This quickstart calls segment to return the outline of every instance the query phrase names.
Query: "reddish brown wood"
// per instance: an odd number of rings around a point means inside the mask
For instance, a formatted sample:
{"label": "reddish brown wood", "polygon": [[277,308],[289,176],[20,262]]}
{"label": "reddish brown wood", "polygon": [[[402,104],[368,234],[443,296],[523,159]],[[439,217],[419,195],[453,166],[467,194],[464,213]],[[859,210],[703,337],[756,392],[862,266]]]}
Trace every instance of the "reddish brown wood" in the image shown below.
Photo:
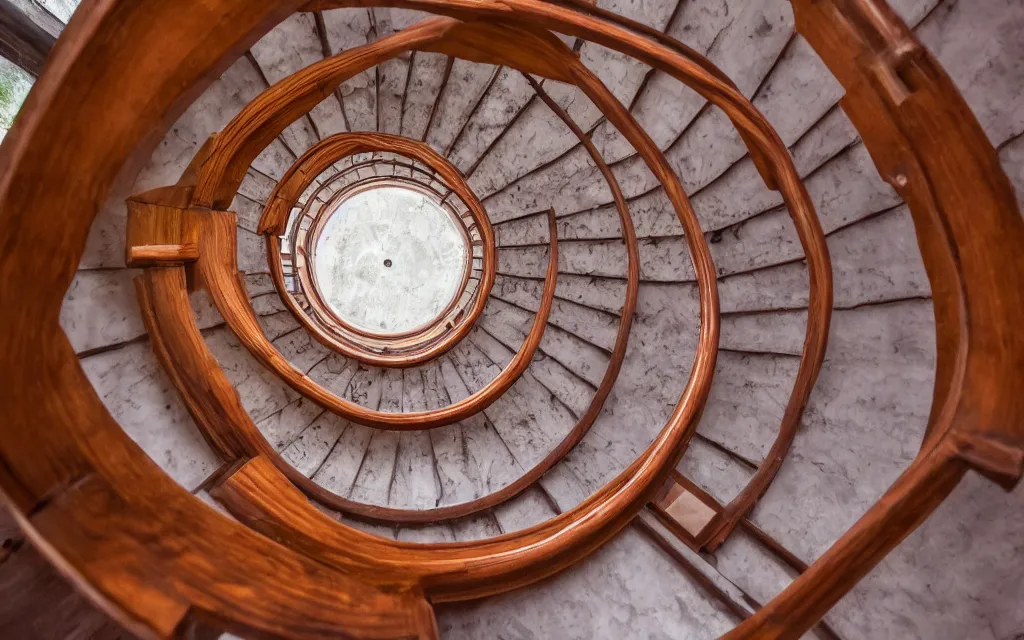
{"label": "reddish brown wood", "polygon": [[183,244],[143,245],[130,247],[128,265],[135,267],[181,264],[198,260],[198,246],[193,243]]}
{"label": "reddish brown wood", "polygon": [[[584,436],[597,418],[620,370],[629,336],[639,284],[639,261],[635,233],[625,200],[615,178],[590,140],[557,104],[550,99],[538,83],[534,87],[545,102],[585,144],[596,164],[605,176],[616,200],[624,237],[627,243],[628,277],[626,296],[621,314],[621,320],[609,363],[601,382],[586,412],[558,446],[533,467],[512,483],[495,492],[465,503],[419,511],[388,509],[379,509],[369,514],[365,508],[353,512],[352,503],[339,497],[324,502],[339,510],[359,516],[393,522],[430,522],[463,517],[491,508],[516,496],[531,486],[572,450]],[[556,232],[549,219],[549,232],[553,238]],[[271,265],[278,263],[272,256]]]}
{"label": "reddish brown wood", "polygon": [[[328,39],[326,26],[322,12],[314,12],[314,22],[318,39],[321,45],[321,51],[322,55],[325,59],[334,55]],[[345,130],[351,130],[345,106],[344,98],[339,87],[335,87],[334,94],[345,125]]]}
{"label": "reddish brown wood", "polygon": [[1014,195],[993,148],[947,75],[886,4],[875,0],[797,1],[794,6],[798,27],[848,91],[841,105],[857,127],[881,174],[906,200],[913,215],[935,302],[939,363],[928,435],[917,458],[875,506],[793,584],[727,638],[790,638],[807,629],[925,518],[952,491],[969,465],[1007,487],[1013,487],[1024,470],[1024,398],[1005,382],[1024,370],[1024,338],[1011,327],[1024,305],[1024,260],[1017,249],[1024,240],[1024,228]]}
{"label": "reddish brown wood", "polygon": [[[662,163],[654,168],[662,178],[670,183],[667,187],[669,193],[680,212],[685,224],[696,230],[696,223],[681,191],[657,150],[643,135],[630,120],[627,114],[623,115],[621,105],[611,104],[607,106],[614,112],[617,105],[620,110],[612,114],[611,118],[627,131],[627,136],[640,147],[650,163]],[[600,94],[595,80],[589,77],[585,70],[570,67],[568,71],[579,77],[579,81],[592,97]],[[704,274],[711,273],[710,263],[707,259],[706,245],[702,248],[699,243],[694,250],[698,258],[698,272]],[[706,346],[708,339],[715,335],[716,322],[705,323],[702,338]],[[706,367],[714,361],[698,359],[698,363]],[[709,300],[713,306],[713,293],[711,299],[706,295],[702,298],[706,304]],[[693,233],[690,237],[704,238],[698,233]],[[715,314],[710,315],[716,320]],[[701,292],[706,293],[706,289]]]}
{"label": "reddish brown wood", "polygon": [[[285,359],[263,333],[242,283],[237,276],[237,254],[235,248],[235,223],[233,214],[213,211],[207,215],[190,218],[201,227],[198,233],[200,258],[197,267],[208,292],[230,328],[253,356],[301,394],[334,413],[352,421],[372,427],[391,430],[421,430],[454,423],[475,414],[491,404],[515,383],[529,365],[543,334],[554,293],[558,265],[552,263],[549,267],[550,279],[545,291],[545,300],[530,333],[513,360],[497,377],[482,388],[461,401],[433,411],[402,413],[392,413],[372,410],[337,396],[314,382]],[[550,256],[556,255],[553,236]]]}
{"label": "reddish brown wood", "polygon": [[[662,490],[658,492],[651,502],[649,507],[658,519],[677,537],[688,546],[696,551],[700,551],[702,547],[703,532],[712,527],[717,520],[721,518],[722,505],[699,487],[677,471],[673,471]],[[703,505],[711,514],[706,524],[699,530],[691,531],[679,517],[674,508],[674,504],[682,494],[689,494],[699,503]]]}
{"label": "reddish brown wood", "polygon": [[[401,567],[411,575],[444,575],[433,587],[441,600],[473,597],[530,583],[577,561],[614,535],[649,499],[681,455],[707,397],[717,340],[717,307],[710,258],[679,185],[642,131],[633,130],[621,104],[601,105],[662,180],[682,220],[700,281],[702,324],[694,371],[667,426],[639,459],[592,498],[548,523],[494,541],[443,546],[416,557],[415,545],[371,540],[318,514],[262,457],[244,466],[226,481],[247,521],[319,560],[315,562],[217,515],[171,482],[116,425],[89,385],[58,325],[58,313],[93,219],[123,164],[137,148],[141,157],[198,90],[297,4],[257,0],[171,1],[140,6],[123,0],[85,0],[1,151],[0,226],[11,239],[0,259],[0,343],[6,366],[0,399],[8,414],[0,424],[0,486],[29,538],[82,591],[126,626],[145,635],[171,636],[202,618],[220,621],[229,629],[275,637],[434,637],[436,630],[423,595],[396,576],[397,591],[382,591],[378,576]],[[934,509],[971,465],[1009,488],[1019,480],[1024,462],[1024,401],[1013,385],[1024,364],[1024,336],[1012,330],[1024,307],[1024,224],[995,152],[946,75],[884,4],[875,0],[793,0],[799,27],[848,90],[845,106],[881,171],[910,203],[937,304],[940,364],[929,435],[917,460],[858,524],[788,589],[729,635],[734,638],[797,637]],[[464,17],[550,28],[621,50],[689,82],[733,119],[798,218],[810,216],[797,178],[775,135],[743,98],[694,60],[605,21],[536,0],[408,0],[400,4]],[[330,81],[254,127],[253,138],[216,140],[195,174],[210,201],[232,195],[238,167],[260,143]],[[359,53],[375,58],[421,37],[425,43],[452,24],[434,21],[410,38]],[[596,83],[570,66],[572,76],[594,101]],[[111,95],[143,95],[146,101],[110,106]],[[183,291],[174,280],[166,290],[170,305]],[[55,190],[47,178],[59,174],[69,187]],[[193,320],[176,341],[192,341]],[[224,400],[212,394],[209,410],[220,410]]]}
{"label": "reddish brown wood", "polygon": [[[990,473],[994,477],[1008,484],[1014,482],[1019,475],[1021,459],[1019,448],[1015,450],[1015,445],[998,444],[1000,440],[987,433],[975,433],[967,440],[961,439],[950,441],[960,459],[967,458]],[[1012,197],[1005,197],[1009,190],[1005,188],[1006,180],[994,159],[990,148],[985,148],[985,143],[967,142],[965,151],[981,152],[973,155],[976,159],[980,158],[990,170],[976,176],[982,184],[994,177],[994,190],[1001,205],[1007,205],[1000,211],[1013,211],[1014,207]],[[1006,318],[1006,309],[1020,308],[1020,300],[1015,296],[1006,297],[1004,293],[996,296],[982,295],[971,299],[976,300],[985,300],[989,311],[996,311],[988,320],[989,324],[993,321],[992,317],[1001,319]],[[989,260],[987,264],[999,264],[997,270],[987,266],[979,268],[976,275],[984,282],[988,279],[990,288],[998,291],[1000,287],[990,280],[992,272],[1004,271],[1009,265],[1013,273],[1011,280],[1015,281],[1019,273],[1019,259],[1008,255],[995,260]],[[923,249],[930,266],[930,272],[937,270],[942,271],[946,277],[950,273],[948,269],[942,269],[942,261],[936,259],[934,255],[929,257],[929,235],[942,234],[942,225],[933,216],[928,225],[919,225],[919,232],[922,236]],[[936,504],[937,500],[927,500],[923,499],[916,503],[916,507],[893,530],[897,536],[902,536],[920,521],[921,508],[926,512]],[[886,71],[885,67],[876,65],[871,73],[884,76],[888,72],[888,77],[880,77],[878,84],[888,88],[897,104],[909,98],[909,91],[899,91],[901,82],[895,82],[894,74]],[[940,379],[937,391],[937,408],[940,404],[939,400],[948,400],[949,394],[943,388],[952,388],[963,382],[963,375],[954,373],[942,374],[941,371],[947,371],[951,369],[940,367]],[[1003,396],[996,402],[988,401],[978,407],[983,407],[990,413],[994,411],[1008,412],[1013,415],[1019,415],[1019,401]],[[434,2],[410,2],[405,5],[417,8],[432,8],[439,11],[459,15],[462,10],[471,10],[467,3],[455,1],[443,7]],[[558,27],[562,27],[569,22],[568,18],[557,14],[558,10],[530,2],[514,3],[519,7],[525,6],[535,15],[542,15],[554,23],[557,19],[566,18]],[[573,35],[583,35],[601,41],[603,31],[606,35],[611,30],[605,25],[587,25],[575,30],[559,28]],[[983,136],[976,136],[978,129],[973,120],[967,119],[966,125],[962,124],[952,127],[953,132],[964,133],[967,140],[984,140]],[[1006,354],[999,355],[989,352],[999,362],[1004,363],[1011,368],[1020,369],[1019,351],[1015,347]],[[936,477],[938,490],[949,490],[955,483],[953,476],[959,477],[952,471],[952,475],[941,473]],[[877,5],[873,5],[871,11],[863,12],[860,16],[860,20],[869,24],[873,21],[877,22],[879,15],[886,16],[885,10],[878,10]],[[915,176],[909,177],[905,174],[890,174],[895,184],[916,184],[920,189],[928,182],[912,180]],[[939,147],[929,157],[936,169],[942,169],[944,155]],[[953,95],[952,104],[957,104],[959,99],[948,80],[939,73],[938,77],[943,88]],[[1019,419],[1008,421],[1004,419],[990,423],[993,427],[997,423],[1001,425],[1002,441],[1005,441],[1007,424],[1022,424]],[[963,331],[963,327],[949,329],[947,324],[942,319],[940,310],[940,327],[946,325],[946,329],[939,329],[945,341],[951,332]],[[848,50],[842,52],[842,59],[853,65],[862,59]],[[949,180],[939,188],[949,188],[956,195],[958,181],[957,177],[951,175]],[[1019,227],[1019,218],[1010,217],[1002,221],[1016,232]],[[870,113],[870,117],[877,119],[881,116],[883,122],[891,117],[885,109]],[[966,354],[966,350],[961,348],[942,349],[943,353],[958,354],[962,359]],[[846,23],[837,12],[829,17],[833,26],[837,24],[841,25]],[[635,49],[628,52],[643,58],[646,53],[638,43]],[[948,407],[945,411],[933,412],[933,416],[951,417],[952,408]],[[927,476],[933,468],[923,463],[919,468],[923,470],[918,477]],[[826,3],[818,3],[818,9],[825,11],[834,11],[833,6]],[[864,558],[865,564],[876,561],[878,556],[868,556]],[[906,65],[903,60],[916,61],[914,56],[897,60],[898,64]],[[870,123],[866,119],[862,124],[862,133],[869,128]],[[936,103],[926,104],[921,107],[930,116],[928,107],[933,107]],[[932,460],[932,464],[946,469],[951,468],[944,463],[940,464]],[[942,284],[947,287],[950,280],[939,278]],[[751,136],[752,142],[756,144],[760,143],[756,136]],[[982,391],[978,398],[987,397],[991,395]],[[884,144],[885,134],[876,137]],[[921,460],[929,460],[930,454],[926,454]],[[654,62],[658,56],[652,56],[648,59]],[[608,42],[609,46],[615,46],[606,39],[602,42]],[[864,85],[860,84],[855,88],[863,89]],[[901,132],[897,129],[894,133],[899,136]],[[936,299],[940,306],[946,304]],[[1012,326],[1009,321],[1002,326]],[[831,61],[837,66],[842,62]],[[1017,345],[1016,341],[1011,340],[1010,344]],[[998,386],[999,382],[994,382],[992,386]],[[590,33],[582,33],[589,28]],[[942,99],[935,101],[941,105]],[[959,189],[960,193],[965,193],[964,189]],[[932,68],[933,77],[936,69]],[[896,544],[890,539],[889,544]],[[968,165],[972,162],[968,157]],[[949,99],[948,95],[941,98]],[[1015,290],[1020,292],[1020,286]],[[841,571],[833,574],[840,575]],[[894,524],[890,519],[889,524]]]}
{"label": "reddish brown wood", "polygon": [[[83,249],[89,226],[129,155],[142,159],[195,95],[255,39],[294,9],[296,4],[266,1],[140,4],[118,0],[84,0],[0,150],[0,228],[12,234],[0,259],[5,286],[0,287],[0,341],[4,364],[0,394],[6,414],[0,424],[0,487],[30,541],[88,598],[140,637],[170,637],[193,612],[203,612],[243,635],[298,638],[355,637],[404,638],[422,635],[426,604],[418,594],[384,594],[284,548],[219,515],[176,485],[134,444],[109,415],[84,374],[58,323],[59,308]],[[145,101],[109,101],[110,96],[144,95]],[[61,188],[53,188],[53,175],[61,175]]]}
{"label": "reddish brown wood", "polygon": [[[332,136],[311,147],[289,170],[275,188],[260,219],[258,231],[267,235],[269,265],[283,301],[300,323],[324,345],[360,362],[384,367],[409,367],[429,361],[447,352],[469,332],[482,312],[494,282],[495,266],[494,234],[486,212],[457,169],[442,156],[422,142],[388,134],[372,133],[345,133]],[[300,196],[313,184],[315,178],[338,160],[357,154],[384,151],[400,154],[425,165],[435,172],[445,184],[449,185],[469,209],[472,220],[483,239],[483,272],[473,304],[440,341],[428,340],[443,330],[446,322],[456,320],[443,315],[441,321],[425,328],[419,336],[399,336],[393,344],[416,344],[416,339],[428,343],[423,348],[391,354],[375,353],[339,335],[327,332],[305,313],[283,287],[284,279],[280,261],[278,236],[284,233],[289,214]],[[250,115],[244,110],[237,118],[244,119]]]}

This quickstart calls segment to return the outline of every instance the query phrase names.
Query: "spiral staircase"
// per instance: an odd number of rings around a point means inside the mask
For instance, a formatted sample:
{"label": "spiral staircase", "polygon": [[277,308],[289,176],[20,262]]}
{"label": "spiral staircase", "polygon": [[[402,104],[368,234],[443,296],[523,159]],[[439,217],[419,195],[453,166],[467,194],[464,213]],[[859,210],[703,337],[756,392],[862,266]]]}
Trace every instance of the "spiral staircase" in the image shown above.
{"label": "spiral staircase", "polygon": [[[1018,326],[1024,307],[1024,5],[1017,0],[671,0],[447,0],[273,2],[266,0],[84,0],[65,27],[2,150],[0,287],[4,422],[0,426],[0,540],[0,636],[15,638],[621,638],[1016,639],[1024,636],[1024,513],[1018,481],[1024,469],[1024,340]],[[328,290],[356,287],[360,277],[329,279],[319,266],[343,207],[382,190],[416,195],[458,242],[450,292],[401,331],[383,326],[443,275],[436,260],[416,269],[411,289],[388,284],[410,253],[366,247],[376,284],[342,309]],[[421,219],[367,206],[357,211],[384,248],[442,237]],[[352,319],[369,308],[382,326],[368,328]]]}

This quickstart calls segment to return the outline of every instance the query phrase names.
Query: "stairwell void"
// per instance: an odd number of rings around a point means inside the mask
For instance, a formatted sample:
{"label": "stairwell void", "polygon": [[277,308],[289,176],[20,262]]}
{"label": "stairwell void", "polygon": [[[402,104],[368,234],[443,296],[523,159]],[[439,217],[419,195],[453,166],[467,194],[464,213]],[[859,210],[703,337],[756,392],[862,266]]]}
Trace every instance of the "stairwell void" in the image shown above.
{"label": "stairwell void", "polygon": [[[1024,6],[1017,0],[685,0],[662,2],[562,0],[165,1],[84,0],[62,32],[2,147],[0,287],[1,402],[0,486],[9,514],[0,566],[21,612],[0,615],[0,629],[20,637],[422,638],[916,638],[1008,640],[1024,632],[1021,476],[1024,471],[1024,336],[1024,218]],[[41,606],[57,596],[16,586],[25,575],[47,575],[65,606]]]}

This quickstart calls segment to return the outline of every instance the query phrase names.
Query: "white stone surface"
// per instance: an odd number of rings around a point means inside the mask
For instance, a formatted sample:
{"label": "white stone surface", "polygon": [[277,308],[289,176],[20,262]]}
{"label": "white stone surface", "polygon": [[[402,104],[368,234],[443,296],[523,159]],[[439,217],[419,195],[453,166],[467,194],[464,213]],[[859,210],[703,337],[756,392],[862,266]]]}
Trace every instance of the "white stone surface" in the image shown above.
{"label": "white stone surface", "polygon": [[[317,33],[313,13],[296,13],[277,26],[251,48],[251,52],[271,84],[276,83],[304,68],[323,60],[323,50]],[[310,130],[304,117],[296,123],[301,147],[293,150],[301,153],[312,143],[316,143],[317,133],[325,137],[345,130],[344,117],[341,111],[341,105],[334,96],[330,96],[309,113],[310,122],[316,127],[316,131]]]}
{"label": "white stone surface", "polygon": [[439,97],[434,121],[426,136],[426,142],[440,153],[444,154],[450,144],[454,143],[458,133],[469,119],[474,105],[483,93],[496,70],[493,65],[478,64],[462,60],[455,60],[448,85]]}
{"label": "white stone surface", "polygon": [[754,473],[755,468],[718,447],[699,437],[695,437],[690,443],[679,465],[678,470],[720,502],[726,504],[742,491]]}
{"label": "white stone surface", "polygon": [[534,94],[533,90],[521,72],[505,67],[499,72],[497,80],[491,86],[466,124],[450,155],[451,162],[462,171],[466,171],[484,152],[497,137],[516,113],[526,105]]}
{"label": "white stone surface", "polygon": [[[322,13],[329,43],[334,54],[363,45],[376,39],[375,34],[371,26],[369,11],[363,7],[327,10]],[[376,68],[371,68],[342,83],[340,89],[343,99],[343,110],[352,131],[376,130]]]}
{"label": "white stone surface", "polygon": [[129,341],[146,333],[137,301],[133,279],[142,273],[138,270],[119,269],[111,270],[78,271],[66,295],[61,310],[60,323],[77,353]]}
{"label": "white stone surface", "polygon": [[187,490],[193,491],[219,466],[220,461],[206,443],[171,381],[159,363],[149,342],[145,341],[84,358],[80,362],[90,382],[114,419],[135,442],[169,475]]}
{"label": "white stone surface", "polygon": [[641,637],[710,639],[719,637],[735,624],[695,583],[673,568],[673,561],[636,530],[628,528],[604,548],[582,563],[553,578],[527,588],[477,602],[438,608],[438,620],[442,636],[454,640],[464,638],[504,637],[531,640],[554,638],[592,639],[597,640]]}
{"label": "white stone surface", "polygon": [[[576,417],[550,391],[537,381],[528,370],[512,387],[484,411],[523,469],[531,468],[543,459],[567,434],[576,423]],[[513,352],[496,340],[484,333],[479,332],[470,337],[470,344],[482,353],[500,370],[511,360]]]}
{"label": "white stone surface", "polygon": [[422,327],[436,318],[460,291],[467,258],[467,245],[451,216],[430,199],[416,192],[400,187],[383,187],[362,192],[345,200],[330,214],[314,250],[312,261],[323,298],[341,318],[357,328],[383,334],[396,334]]}
{"label": "white stone surface", "polygon": [[440,90],[448,57],[441,54],[425,52],[415,52],[411,75],[407,89],[405,106],[402,116],[402,135],[419,140],[423,139],[429,119]]}

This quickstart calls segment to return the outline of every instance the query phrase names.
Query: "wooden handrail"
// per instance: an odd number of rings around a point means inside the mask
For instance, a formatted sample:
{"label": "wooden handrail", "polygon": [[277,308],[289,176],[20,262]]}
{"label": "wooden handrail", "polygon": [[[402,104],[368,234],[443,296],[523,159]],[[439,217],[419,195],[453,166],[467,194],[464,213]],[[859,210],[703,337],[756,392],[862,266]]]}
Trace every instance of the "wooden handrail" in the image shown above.
{"label": "wooden handrail", "polygon": [[[293,552],[212,511],[166,476],[113,420],[88,380],[58,322],[59,308],[85,245],[89,227],[120,170],[135,149],[144,157],[160,136],[188,104],[189,93],[215,77],[236,52],[295,9],[297,3],[263,0],[229,0],[211,3],[168,2],[145,6],[122,0],[85,0],[61,39],[0,152],[0,228],[11,234],[0,260],[5,285],[0,288],[0,349],[4,362],[0,393],[6,413],[0,424],[0,486],[3,498],[34,545],[87,597],[139,637],[171,637],[197,617],[245,636],[315,638],[335,637],[384,638],[437,637],[429,604],[416,592],[385,593]],[[137,102],[110,103],[110,96],[145,95],[144,107]],[[63,187],[55,188],[51,176],[60,174]]]}
{"label": "wooden handrail", "polygon": [[[432,319],[421,326],[404,332],[385,334],[373,332],[351,325],[333,311],[320,294],[315,270],[304,268],[301,262],[297,267],[300,283],[307,296],[316,300],[315,311],[318,322],[311,322],[310,326],[325,334],[320,342],[331,348],[329,340],[337,334],[343,343],[364,351],[385,350],[396,355],[411,355],[424,348],[425,344],[448,330],[445,325],[454,316],[459,300],[466,292],[473,261],[469,231],[462,225],[462,218],[446,207],[442,207],[459,227],[466,254],[463,267],[462,281],[448,305]],[[323,223],[322,212],[330,212],[340,201],[349,197],[358,190],[386,185],[400,185],[434,198],[436,204],[442,198],[436,191],[405,178],[374,177],[356,183],[339,191],[321,208],[316,216],[309,216],[312,220],[310,230],[306,232],[302,245],[293,247],[300,255],[311,256],[317,227]],[[281,272],[281,265],[274,263],[275,255],[279,256],[280,237],[269,233],[266,237],[269,265],[272,272]],[[279,287],[278,292],[283,296],[291,293],[288,289]],[[283,273],[274,282],[283,281]],[[298,241],[296,229],[293,242]],[[351,336],[347,342],[342,338]]]}
{"label": "wooden handrail", "polygon": [[932,512],[971,467],[1009,489],[1019,481],[1024,470],[1024,400],[1015,386],[1024,367],[1024,338],[1013,327],[1024,308],[1024,261],[1018,249],[1024,245],[1024,227],[1014,194],[990,142],[948,76],[889,6],[877,0],[795,0],[793,4],[798,27],[848,92],[841,105],[860,133],[880,173],[908,203],[916,228],[934,299],[938,353],[935,394],[926,438],[917,457],[879,501],[813,565],[768,605],[725,637],[732,639],[795,637],[808,628]]}
{"label": "wooden handrail", "polygon": [[[475,324],[487,302],[495,277],[496,262],[493,230],[485,210],[458,170],[445,158],[424,143],[389,134],[361,132],[336,134],[314,145],[293,164],[275,187],[260,218],[258,232],[267,235],[268,261],[283,302],[301,324],[324,345],[346,356],[371,365],[389,367],[409,367],[429,361],[445,353],[465,337]],[[322,172],[340,159],[354,155],[375,151],[390,151],[417,160],[432,169],[458,196],[466,205],[483,239],[483,278],[477,288],[473,304],[454,329],[443,338],[411,353],[375,354],[328,333],[299,308],[294,299],[283,287],[283,274],[279,274],[279,256],[275,259],[274,251],[279,251],[277,237],[284,232],[289,213],[298,199]],[[244,109],[235,119],[244,121],[252,116]]]}
{"label": "wooden handrail", "polygon": [[[700,284],[702,322],[698,349],[687,385],[666,426],[643,455],[606,486],[577,507],[548,522],[502,540],[507,545],[499,554],[490,547],[482,552],[472,543],[469,557],[478,558],[482,565],[495,567],[496,574],[490,574],[489,592],[531,582],[581,558],[614,535],[646,502],[681,456],[687,442],[694,432],[697,419],[710,388],[710,380],[714,367],[718,330],[717,299],[709,250],[684,193],[662,154],[624,109],[612,99],[610,119],[638,149],[644,159],[664,184],[688,234],[687,241],[693,255]],[[212,242],[230,245],[233,227],[223,214],[191,211],[189,216],[203,216],[203,223],[214,227],[199,234],[202,265],[205,243]],[[599,82],[582,69],[572,69],[573,73],[587,76],[580,81],[591,100],[608,102]],[[192,348],[200,362],[205,345],[199,345],[193,340],[179,343]],[[473,597],[473,592],[449,594],[445,597]],[[231,430],[231,420],[223,420],[219,428]],[[225,412],[210,411],[212,417],[225,416]],[[494,579],[495,575],[505,575],[505,580]],[[180,290],[176,295],[181,300],[184,294]],[[226,273],[227,268],[214,271]],[[213,283],[214,290],[221,285]]]}
{"label": "wooden handrail", "polygon": [[354,422],[376,428],[391,430],[421,430],[452,424],[475,414],[489,406],[514,384],[529,366],[543,336],[552,304],[557,278],[557,235],[551,234],[548,269],[542,303],[529,334],[508,366],[484,387],[460,401],[438,409],[420,412],[394,413],[369,409],[326,390],[287,361],[263,333],[243,285],[237,276],[237,253],[235,249],[235,221],[233,215],[225,212],[210,212],[189,217],[199,228],[199,257],[197,269],[211,298],[232,331],[255,358],[298,392],[336,414]]}
{"label": "wooden handrail", "polygon": [[[577,561],[612,537],[645,504],[678,460],[700,416],[714,369],[718,324],[714,271],[696,220],[668,164],[620,104],[600,105],[663,182],[683,224],[698,276],[702,321],[694,366],[679,403],[654,443],[620,475],[581,505],[546,523],[495,541],[440,546],[422,557],[401,542],[371,541],[337,523],[317,534],[342,537],[372,570],[340,572],[337,548],[313,547],[306,527],[324,525],[296,492],[291,492],[266,458],[258,457],[226,478],[241,518],[286,534],[298,554],[214,513],[168,479],[118,427],[90,386],[58,324],[59,310],[93,219],[122,166],[141,142],[155,140],[200,87],[299,3],[264,0],[167,1],[140,7],[126,0],[85,0],[3,146],[0,177],[0,225],[12,238],[0,259],[0,349],[7,367],[0,393],[8,418],[0,424],[0,487],[32,541],[89,597],[138,634],[170,636],[192,615],[271,637],[436,637],[429,606],[416,588],[386,593],[372,574],[400,557],[413,560],[409,575],[431,576],[428,561],[462,562],[469,576],[489,583],[425,583],[439,599],[459,599],[526,584]],[[1012,385],[1024,366],[1024,337],[1013,329],[1024,308],[1024,223],[994,150],[947,76],[881,0],[793,0],[799,27],[848,91],[843,103],[882,173],[910,204],[935,298],[940,361],[928,435],[919,457],[863,519],[776,599],[729,634],[730,639],[798,637],[940,503],[969,467],[1009,487],[1019,481],[1024,463],[1024,400]],[[508,21],[582,37],[633,56],[690,84],[728,114],[765,167],[766,183],[776,183],[795,219],[814,217],[794,169],[777,137],[744,98],[691,58],[613,23],[537,0],[405,0],[396,4],[479,20]],[[268,135],[338,78],[333,76],[269,119],[253,125],[244,139],[216,139],[196,166],[206,204],[220,209]],[[221,394],[235,391],[218,386],[202,409],[224,420],[222,447],[247,447]],[[184,266],[147,269],[146,278],[164,282],[170,304],[182,314]],[[427,21],[422,31],[408,30],[427,47],[452,21]],[[410,43],[384,43],[356,54],[378,61]],[[132,103],[112,110],[109,95],[146,95],[143,109]],[[175,339],[200,357],[206,348],[187,331]],[[596,103],[595,83],[570,66],[573,78]],[[486,39],[478,45],[490,57],[503,45]],[[52,189],[52,174],[77,188]],[[823,265],[808,254],[812,274]],[[371,549],[394,554],[373,560]]]}

